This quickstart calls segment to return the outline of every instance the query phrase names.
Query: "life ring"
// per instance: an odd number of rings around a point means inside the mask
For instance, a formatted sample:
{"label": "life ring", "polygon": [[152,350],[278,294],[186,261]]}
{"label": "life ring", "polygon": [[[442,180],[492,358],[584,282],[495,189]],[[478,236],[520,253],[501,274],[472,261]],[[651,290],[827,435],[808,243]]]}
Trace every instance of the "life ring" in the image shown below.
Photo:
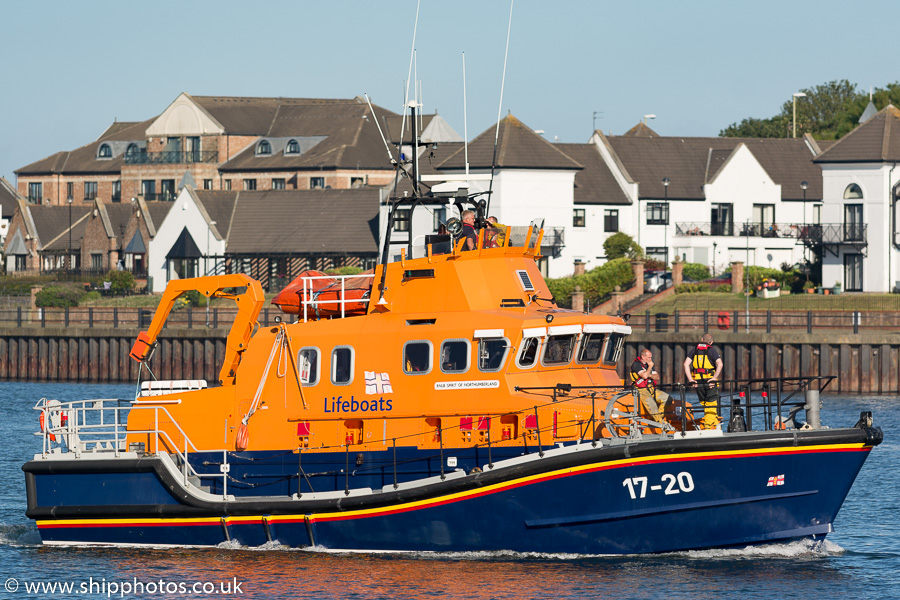
{"label": "life ring", "polygon": [[[40,412],[39,421],[40,430],[43,434],[47,432],[46,423],[46,414],[45,410]],[[51,433],[47,433],[47,437],[48,437],[50,441],[55,442],[56,438],[55,434]]]}
{"label": "life ring", "polygon": [[718,313],[717,322],[719,329],[726,330],[730,328],[730,314],[726,311],[722,311]]}

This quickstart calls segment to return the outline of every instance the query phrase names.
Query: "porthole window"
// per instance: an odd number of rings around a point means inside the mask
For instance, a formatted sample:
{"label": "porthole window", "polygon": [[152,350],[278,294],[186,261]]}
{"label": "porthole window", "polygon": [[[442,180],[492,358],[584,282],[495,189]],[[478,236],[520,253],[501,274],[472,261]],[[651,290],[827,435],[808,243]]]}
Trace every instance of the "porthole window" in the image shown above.
{"label": "porthole window", "polygon": [[567,364],[571,361],[575,345],[576,337],[574,333],[567,335],[556,335],[548,337],[545,346],[543,360],[543,364],[549,366],[555,366]]}
{"label": "porthole window", "polygon": [[604,341],[606,335],[602,333],[589,333],[583,335],[576,362],[584,364],[595,364],[600,360]]}
{"label": "porthole window", "polygon": [[507,338],[484,338],[479,341],[478,367],[481,372],[494,372],[498,371],[503,367],[509,347]]}
{"label": "porthole window", "polygon": [[107,144],[103,143],[99,148],[98,155],[99,158],[111,158],[112,154],[111,147]]}
{"label": "porthole window", "polygon": [[270,155],[272,151],[270,142],[266,140],[259,141],[257,148],[257,155]]}
{"label": "porthole window", "polygon": [[859,185],[853,183],[848,186],[845,190],[843,196],[844,199],[862,199],[863,195],[862,191]]}
{"label": "porthole window", "polygon": [[470,347],[468,341],[464,340],[447,340],[442,343],[440,365],[442,373],[462,373],[467,371],[469,367]]}
{"label": "porthole window", "polygon": [[332,352],[331,359],[331,381],[336,385],[347,385],[351,383],[353,378],[354,363],[353,356],[353,348],[345,346],[336,347]]}
{"label": "porthole window", "polygon": [[411,341],[404,344],[403,357],[403,364],[404,372],[408,374],[425,374],[431,371],[432,353],[432,346],[430,341]]}
{"label": "porthole window", "polygon": [[528,337],[523,340],[517,359],[517,364],[519,368],[526,369],[535,366],[539,354],[538,353],[540,345],[540,338],[536,337]]}
{"label": "porthole window", "polygon": [[315,347],[306,347],[299,350],[297,364],[300,375],[300,379],[302,384],[311,386],[317,384],[319,379],[320,373],[319,349]]}
{"label": "porthole window", "polygon": [[604,352],[603,361],[606,364],[616,364],[619,359],[624,341],[625,336],[620,333],[611,333],[608,337]]}
{"label": "porthole window", "polygon": [[287,144],[285,150],[285,154],[300,154],[300,148],[299,144],[296,139],[291,139]]}

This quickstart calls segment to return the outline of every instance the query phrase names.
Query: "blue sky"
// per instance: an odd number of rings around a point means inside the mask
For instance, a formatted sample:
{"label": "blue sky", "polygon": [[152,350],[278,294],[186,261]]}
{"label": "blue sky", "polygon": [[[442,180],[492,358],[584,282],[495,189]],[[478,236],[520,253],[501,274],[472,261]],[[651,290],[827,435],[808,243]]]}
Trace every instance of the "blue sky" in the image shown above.
{"label": "blue sky", "polygon": [[[4,3],[4,32],[0,37],[0,57],[4,82],[0,96],[0,174],[13,181],[13,170],[60,150],[70,150],[94,140],[114,119],[137,122],[160,113],[178,94],[350,98],[367,92],[376,104],[399,112],[409,65],[416,1],[330,2],[197,0],[187,2],[23,1]],[[847,79],[865,89],[900,79],[893,65],[896,4],[885,2],[779,1],[705,2],[518,0],[514,4],[508,66],[502,107],[553,141],[584,142],[591,136],[594,112],[600,112],[596,127],[620,135],[650,112],[658,116],[648,124],[661,135],[712,136],[731,123],[749,116],[768,117],[795,91],[834,79]],[[463,135],[462,52],[466,55],[469,139],[491,126],[497,119],[509,9],[509,0],[422,0],[416,41],[418,73],[426,111],[437,110]]]}

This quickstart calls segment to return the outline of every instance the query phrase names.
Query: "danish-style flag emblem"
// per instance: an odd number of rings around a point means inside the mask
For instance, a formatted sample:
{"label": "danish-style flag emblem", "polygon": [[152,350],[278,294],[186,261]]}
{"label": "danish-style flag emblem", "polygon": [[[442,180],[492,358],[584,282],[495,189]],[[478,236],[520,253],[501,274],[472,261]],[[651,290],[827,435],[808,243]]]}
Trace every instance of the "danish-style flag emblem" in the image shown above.
{"label": "danish-style flag emblem", "polygon": [[393,393],[393,392],[388,373],[377,373],[369,371],[365,371],[365,393],[368,395],[377,395]]}
{"label": "danish-style flag emblem", "polygon": [[784,485],[784,474],[782,474],[777,476],[773,476],[768,479],[767,487],[774,486],[779,486]]}

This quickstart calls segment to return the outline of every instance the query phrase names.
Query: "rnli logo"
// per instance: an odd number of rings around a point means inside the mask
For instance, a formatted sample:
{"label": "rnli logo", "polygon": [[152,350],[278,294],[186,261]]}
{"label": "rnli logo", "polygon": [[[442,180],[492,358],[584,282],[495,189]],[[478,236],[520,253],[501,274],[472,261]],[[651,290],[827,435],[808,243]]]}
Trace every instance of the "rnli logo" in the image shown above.
{"label": "rnli logo", "polygon": [[767,487],[780,486],[784,485],[785,481],[785,474],[774,476],[768,478]]}

